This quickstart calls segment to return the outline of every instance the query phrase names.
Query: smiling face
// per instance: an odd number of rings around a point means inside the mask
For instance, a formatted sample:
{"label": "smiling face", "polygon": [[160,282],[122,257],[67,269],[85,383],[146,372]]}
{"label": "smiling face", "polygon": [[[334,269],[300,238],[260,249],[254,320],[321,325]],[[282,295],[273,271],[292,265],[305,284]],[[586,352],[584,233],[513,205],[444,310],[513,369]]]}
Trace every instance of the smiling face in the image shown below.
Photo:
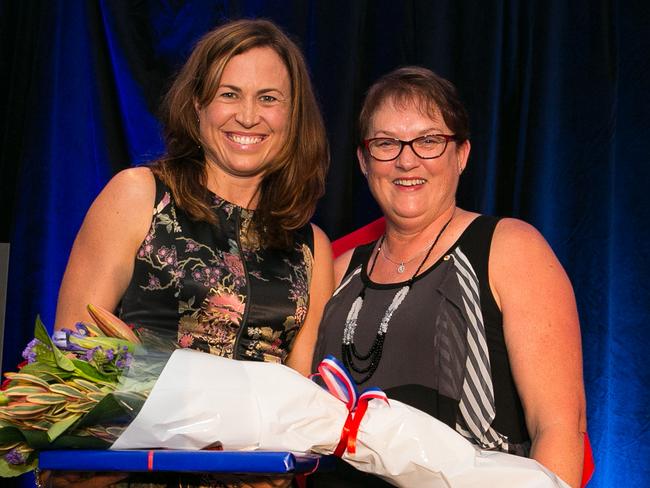
{"label": "smiling face", "polygon": [[[377,161],[365,151],[358,149],[358,156],[362,171],[367,175],[370,190],[389,221],[401,226],[425,226],[431,224],[446,210],[455,204],[455,197],[459,176],[466,164],[470,146],[468,141],[460,144],[450,140],[445,151],[440,157],[433,159],[423,159],[414,154],[410,147],[404,147],[398,159],[387,162]],[[432,116],[423,112],[417,103],[409,102],[396,104],[389,98],[381,104],[371,119],[368,133],[364,135],[365,138],[386,137],[408,141],[421,136],[433,134],[452,134],[438,111]]]}
{"label": "smiling face", "polygon": [[247,196],[251,198],[261,181],[264,172],[280,151],[287,138],[291,98],[291,86],[287,69],[279,55],[271,47],[257,47],[233,57],[225,67],[214,97],[209,104],[202,106],[195,104],[199,120],[201,142],[208,165],[208,171],[216,177],[209,177],[209,183],[219,195],[231,201],[235,200],[230,194],[245,202]]}

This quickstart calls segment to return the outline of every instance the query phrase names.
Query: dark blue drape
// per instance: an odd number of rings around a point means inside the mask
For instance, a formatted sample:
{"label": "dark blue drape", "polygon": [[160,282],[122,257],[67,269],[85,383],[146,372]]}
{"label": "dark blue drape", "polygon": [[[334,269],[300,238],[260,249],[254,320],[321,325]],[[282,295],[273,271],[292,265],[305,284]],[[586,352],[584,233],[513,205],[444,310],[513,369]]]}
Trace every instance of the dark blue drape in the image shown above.
{"label": "dark blue drape", "polygon": [[453,81],[459,88],[472,117],[472,154],[458,194],[461,206],[486,213],[515,216],[535,224],[551,243],[574,283],[581,317],[590,433],[597,465],[592,487],[649,486],[650,428],[650,374],[644,351],[650,340],[650,295],[647,281],[649,245],[650,126],[650,8],[642,1],[550,1],[542,2],[448,0],[348,2],[268,1],[40,1],[0,2],[1,70],[0,170],[1,240],[12,242],[3,370],[14,369],[39,312],[47,324],[53,323],[57,292],[72,242],[88,207],[110,176],[120,169],[153,158],[163,150],[156,115],[162,92],[200,34],[229,18],[268,17],[283,26],[304,48],[326,120],[333,158],[326,194],[314,218],[334,239],[380,215],[361,179],[355,161],[355,120],[365,89],[377,76],[402,64],[423,64]]}

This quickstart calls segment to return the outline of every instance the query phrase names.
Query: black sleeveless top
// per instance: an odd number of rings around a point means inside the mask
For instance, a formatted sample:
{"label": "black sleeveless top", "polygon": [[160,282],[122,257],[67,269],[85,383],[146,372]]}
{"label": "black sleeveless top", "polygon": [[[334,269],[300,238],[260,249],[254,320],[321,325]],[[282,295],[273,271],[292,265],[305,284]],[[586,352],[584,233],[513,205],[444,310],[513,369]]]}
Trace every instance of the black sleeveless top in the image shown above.
{"label": "black sleeveless top", "polygon": [[[496,449],[521,455],[528,455],[530,440],[521,403],[511,373],[502,327],[502,316],[489,287],[488,264],[491,241],[498,218],[479,215],[441,259],[415,279],[414,284],[390,320],[379,365],[371,378],[358,388],[377,386],[383,389],[389,397],[411,405],[441,420],[472,442],[486,449]],[[374,283],[367,275],[367,265],[375,243],[355,248],[346,276],[325,309],[314,357],[314,368],[327,353],[342,359],[342,341],[347,315],[365,285],[364,301],[359,313],[353,341],[360,353],[368,352],[377,334],[379,324],[393,298],[405,283],[385,284]],[[340,463],[335,472],[316,476],[313,486],[391,486],[376,478],[359,472]],[[480,397],[493,399],[484,405],[476,398]],[[474,384],[471,377],[481,377],[482,384]],[[484,395],[477,394],[477,389],[484,389]],[[364,375],[353,374],[359,381]],[[478,403],[475,413],[471,409]]]}
{"label": "black sleeveless top", "polygon": [[212,208],[218,221],[217,225],[193,220],[173,202],[170,189],[156,178],[156,196],[151,227],[136,255],[132,279],[122,299],[120,316],[126,322],[164,336],[165,330],[182,347],[188,347],[231,358],[284,363],[295,337],[306,317],[313,260],[313,230],[309,224],[295,232],[293,248],[287,250],[267,249],[262,247],[253,232],[247,232],[254,212],[228,202],[213,194]]}

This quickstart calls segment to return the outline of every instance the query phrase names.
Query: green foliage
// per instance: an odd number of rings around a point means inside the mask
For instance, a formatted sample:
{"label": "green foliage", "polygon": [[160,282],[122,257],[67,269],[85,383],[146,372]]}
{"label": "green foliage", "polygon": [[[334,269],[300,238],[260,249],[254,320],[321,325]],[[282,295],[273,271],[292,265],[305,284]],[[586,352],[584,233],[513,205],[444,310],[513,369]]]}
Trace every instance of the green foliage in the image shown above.
{"label": "green foliage", "polygon": [[[34,469],[38,461],[38,451],[46,449],[107,449],[122,429],[115,427],[120,418],[128,423],[141,408],[168,355],[157,359],[151,368],[148,360],[138,361],[128,380],[123,378],[125,359],[132,360],[131,354],[138,349],[136,345],[121,339],[104,335],[99,328],[91,324],[86,326],[92,335],[72,334],[65,336],[69,344],[74,344],[70,351],[62,351],[51,338],[38,316],[35,323],[34,337],[38,340],[30,343],[31,362],[16,372],[4,373],[9,382],[0,394],[0,477],[14,477]],[[126,392],[115,393],[116,387],[129,388]],[[143,374],[141,383],[138,379],[139,374]]]}

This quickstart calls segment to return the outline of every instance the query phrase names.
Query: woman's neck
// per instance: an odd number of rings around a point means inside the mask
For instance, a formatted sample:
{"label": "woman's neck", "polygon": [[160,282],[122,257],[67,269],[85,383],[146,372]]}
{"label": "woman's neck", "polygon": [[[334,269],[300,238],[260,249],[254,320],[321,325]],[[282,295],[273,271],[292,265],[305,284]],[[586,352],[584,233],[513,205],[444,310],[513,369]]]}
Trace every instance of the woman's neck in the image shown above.
{"label": "woman's neck", "polygon": [[[463,211],[456,207],[454,202],[431,221],[427,222],[410,222],[400,225],[394,222],[387,221],[386,230],[386,235],[384,244],[388,249],[392,258],[396,260],[410,260],[414,254],[426,247],[430,244],[447,222],[454,219],[457,214]],[[445,233],[449,232],[448,228]]]}
{"label": "woman's neck", "polygon": [[261,181],[261,176],[247,177],[240,177],[226,173],[208,162],[206,165],[207,181],[207,186],[209,190],[221,198],[240,207],[252,210],[256,208],[259,200],[259,189]]}

